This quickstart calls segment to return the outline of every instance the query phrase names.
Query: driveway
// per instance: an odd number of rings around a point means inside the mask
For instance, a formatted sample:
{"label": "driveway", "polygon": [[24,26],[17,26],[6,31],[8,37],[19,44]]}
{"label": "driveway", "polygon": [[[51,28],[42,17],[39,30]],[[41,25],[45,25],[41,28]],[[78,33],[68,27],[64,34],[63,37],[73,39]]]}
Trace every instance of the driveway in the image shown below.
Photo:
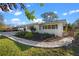
{"label": "driveway", "polygon": [[75,39],[72,37],[67,37],[57,41],[51,42],[40,42],[34,41],[27,39],[20,38],[13,36],[16,32],[2,32],[1,34],[8,37],[9,38],[20,43],[27,45],[38,47],[51,48],[57,47],[66,46],[71,43],[73,42],[71,41]]}

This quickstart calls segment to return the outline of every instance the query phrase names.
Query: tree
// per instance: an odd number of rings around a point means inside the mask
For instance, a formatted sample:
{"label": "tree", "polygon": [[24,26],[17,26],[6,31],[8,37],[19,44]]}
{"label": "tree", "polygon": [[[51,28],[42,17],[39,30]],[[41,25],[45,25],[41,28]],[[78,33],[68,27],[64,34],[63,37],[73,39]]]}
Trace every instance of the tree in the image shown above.
{"label": "tree", "polygon": [[67,26],[68,27],[68,31],[74,30],[72,29],[74,28],[72,24],[69,23]]}
{"label": "tree", "polygon": [[42,14],[41,13],[41,17],[43,17],[43,20],[47,22],[51,22],[52,21],[56,19],[54,18],[58,18],[57,14],[56,14],[53,12],[46,12]]}
{"label": "tree", "polygon": [[38,4],[42,7],[43,5],[44,7],[44,3],[43,3]]}
{"label": "tree", "polygon": [[79,30],[79,19],[77,19],[73,24],[74,28],[77,29],[78,28]]}
{"label": "tree", "polygon": [[56,14],[53,12],[46,12],[40,15],[44,18],[48,17],[57,18],[58,18],[57,14]]}
{"label": "tree", "polygon": [[0,14],[0,25],[3,25],[4,23],[4,19],[2,14]]}
{"label": "tree", "polygon": [[[20,10],[21,9],[25,11],[25,14],[29,20],[31,20],[35,19],[34,12],[34,10],[30,12],[26,6],[24,5],[26,4],[20,3],[0,3],[0,7],[2,10],[3,11],[7,12],[8,11],[16,9],[19,9],[20,6]],[[41,3],[38,5],[43,6],[43,4]],[[18,6],[19,4],[19,8]]]}

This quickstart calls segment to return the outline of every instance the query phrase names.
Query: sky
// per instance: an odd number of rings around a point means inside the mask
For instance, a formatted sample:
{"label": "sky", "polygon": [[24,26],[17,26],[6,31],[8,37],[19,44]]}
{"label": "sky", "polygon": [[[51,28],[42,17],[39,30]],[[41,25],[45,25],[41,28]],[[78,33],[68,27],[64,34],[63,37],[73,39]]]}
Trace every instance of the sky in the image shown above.
{"label": "sky", "polygon": [[43,7],[40,7],[39,4],[35,3],[30,3],[32,4],[29,3],[25,4],[26,6],[30,11],[35,10],[35,14],[34,14],[36,17],[37,18],[32,21],[29,21],[25,15],[23,10],[18,9],[16,10],[10,10],[10,12],[4,12],[0,10],[0,13],[2,13],[4,17],[4,22],[7,24],[16,26],[14,25],[20,25],[32,23],[35,22],[33,23],[38,22],[42,22],[43,21],[41,15],[42,13],[47,12],[51,12],[49,11],[56,13],[58,16],[60,20],[66,19],[68,23],[74,23],[79,17],[79,4],[77,3],[45,3]]}

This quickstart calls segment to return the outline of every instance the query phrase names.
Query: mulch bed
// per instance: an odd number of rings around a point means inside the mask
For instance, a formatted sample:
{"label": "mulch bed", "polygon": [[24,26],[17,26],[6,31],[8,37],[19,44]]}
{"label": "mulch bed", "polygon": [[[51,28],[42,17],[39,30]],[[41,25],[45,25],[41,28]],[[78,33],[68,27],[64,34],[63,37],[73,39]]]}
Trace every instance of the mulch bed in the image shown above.
{"label": "mulch bed", "polygon": [[[40,41],[45,42],[57,41],[61,39],[62,39],[62,37],[54,36],[56,35],[45,34],[37,33],[33,33],[33,37],[31,38],[24,37],[24,34],[19,36],[15,35],[16,36],[22,38],[31,40],[36,41],[42,42]],[[27,32],[26,33],[27,35]]]}
{"label": "mulch bed", "polygon": [[[49,38],[43,38],[39,35],[36,36],[31,39],[28,40],[38,41],[41,42],[41,41],[44,42],[48,42],[61,40],[63,37],[57,37],[59,36],[53,37],[53,36]],[[21,37],[21,38],[28,39],[28,38]]]}

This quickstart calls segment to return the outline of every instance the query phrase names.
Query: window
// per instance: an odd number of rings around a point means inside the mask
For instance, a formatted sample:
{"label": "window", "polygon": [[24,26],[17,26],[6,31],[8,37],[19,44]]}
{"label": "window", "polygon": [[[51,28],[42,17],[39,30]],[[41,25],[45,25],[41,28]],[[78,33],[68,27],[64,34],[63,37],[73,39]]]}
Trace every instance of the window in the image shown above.
{"label": "window", "polygon": [[48,29],[51,29],[51,25],[48,25]]}
{"label": "window", "polygon": [[57,29],[59,27],[56,25],[42,25],[44,26],[39,26],[42,27],[44,29]]}
{"label": "window", "polygon": [[52,25],[52,29],[57,29],[59,27],[56,25]]}

